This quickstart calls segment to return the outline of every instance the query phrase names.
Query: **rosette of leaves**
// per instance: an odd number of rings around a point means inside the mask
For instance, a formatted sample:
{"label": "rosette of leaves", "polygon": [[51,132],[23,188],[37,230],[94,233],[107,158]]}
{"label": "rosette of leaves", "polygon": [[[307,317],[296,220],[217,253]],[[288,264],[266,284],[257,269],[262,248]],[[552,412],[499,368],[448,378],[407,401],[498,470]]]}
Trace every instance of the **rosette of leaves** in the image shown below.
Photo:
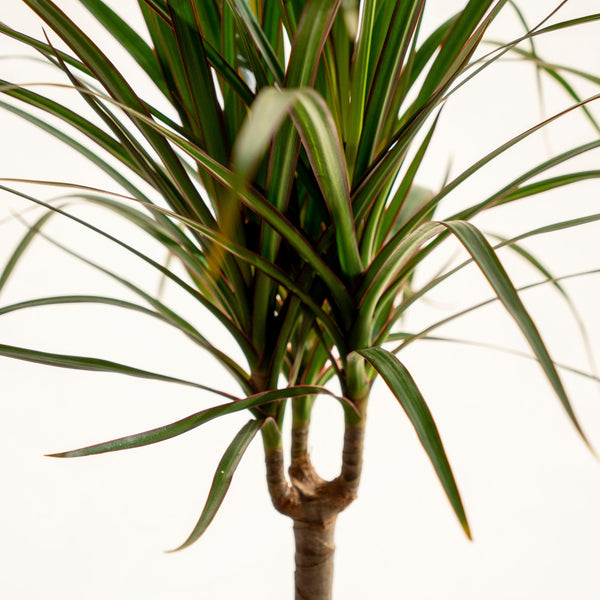
{"label": "rosette of leaves", "polygon": [[[126,241],[69,212],[68,207],[26,195],[5,179],[0,186],[45,209],[8,260],[0,278],[1,290],[28,246],[54,214],[102,235],[154,268],[168,285],[177,286],[216,318],[238,344],[245,361],[237,362],[159,297],[101,267],[139,297],[139,303],[101,296],[64,296],[35,299],[1,308],[2,314],[43,305],[100,302],[159,318],[184,334],[228,370],[239,391],[232,393],[106,360],[0,345],[0,355],[73,369],[113,372],[197,387],[221,396],[224,402],[159,428],[53,456],[76,457],[139,447],[178,436],[218,417],[246,410],[249,419],[224,451],[202,514],[182,549],[196,541],[215,517],[246,447],[260,434],[264,446],[269,494],[276,509],[293,519],[296,544],[296,599],[331,598],[334,528],[337,515],[355,499],[359,483],[367,405],[374,378],[380,375],[397,399],[428,456],[464,532],[470,537],[469,523],[438,430],[419,388],[402,362],[402,350],[441,324],[413,334],[399,330],[400,320],[425,294],[465,265],[443,272],[415,290],[412,277],[422,261],[448,240],[458,240],[518,326],[573,425],[587,443],[555,365],[536,326],[495,252],[498,246],[510,246],[550,281],[550,272],[517,242],[524,238],[595,221],[600,215],[590,215],[520,234],[517,238],[491,241],[470,221],[486,210],[599,176],[597,169],[554,174],[551,170],[600,146],[599,129],[588,106],[597,96],[580,99],[570,78],[599,84],[593,75],[547,63],[536,53],[535,38],[600,19],[596,14],[565,21],[553,17],[564,1],[543,21],[510,43],[482,46],[488,28],[503,11],[520,9],[507,0],[469,0],[460,11],[425,34],[421,28],[428,1],[316,0],[139,0],[141,35],[103,0],[80,0],[153,83],[161,102],[146,98],[94,40],[52,0],[22,0],[45,23],[46,38],[35,39],[0,23],[1,34],[19,40],[64,74],[64,85],[78,92],[88,108],[86,114],[33,85],[0,80],[1,106],[54,135],[100,167],[123,191],[119,196],[84,186],[85,182],[38,182],[77,188],[79,199],[102,206],[133,224],[169,251],[170,261],[163,265]],[[507,54],[534,62],[540,72],[555,79],[573,99],[573,107],[508,140],[434,192],[414,183],[432,141],[444,103],[461,87]],[[440,201],[497,158],[572,109],[584,111],[595,139],[545,159],[485,198],[441,221],[435,217]],[[340,403],[346,416],[340,475],[330,480],[322,479],[311,464],[308,443],[313,404],[320,394]],[[283,448],[284,415],[291,415],[291,449]],[[284,471],[284,450],[289,450],[290,471]],[[167,101],[172,113],[158,109]]]}

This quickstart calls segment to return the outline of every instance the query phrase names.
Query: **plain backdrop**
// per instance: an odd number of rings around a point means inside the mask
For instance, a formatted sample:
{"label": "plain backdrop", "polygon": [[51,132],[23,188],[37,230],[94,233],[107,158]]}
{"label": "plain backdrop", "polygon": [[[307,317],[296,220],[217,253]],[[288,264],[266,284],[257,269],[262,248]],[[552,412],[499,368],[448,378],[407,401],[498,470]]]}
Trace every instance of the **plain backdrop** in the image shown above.
{"label": "plain backdrop", "polygon": [[[81,459],[59,460],[42,456],[166,424],[218,402],[214,396],[182,387],[113,375],[66,371],[0,357],[0,597],[15,600],[37,599],[86,600],[141,598],[152,600],[233,599],[280,600],[292,597],[293,543],[290,521],[274,511],[267,496],[261,444],[257,439],[244,457],[221,510],[202,540],[182,553],[164,554],[185,540],[200,513],[220,456],[246,417],[235,414],[157,446]],[[441,433],[464,500],[474,536],[472,544],[464,538],[433,471],[399,405],[380,381],[374,387],[369,413],[364,472],[358,499],[338,520],[335,599],[404,598],[412,600],[597,599],[600,594],[600,466],[574,430],[535,361],[467,345],[423,341],[401,355],[427,399]],[[82,306],[34,308],[0,316],[0,343],[54,352],[96,356],[197,381],[237,393],[233,382],[201,351],[166,326],[114,307]],[[545,101],[540,108],[532,66],[511,60],[484,71],[452,97],[445,108],[430,156],[418,176],[419,184],[438,190],[449,164],[453,176],[514,135],[572,102],[551,80],[544,79]],[[97,169],[53,139],[6,112],[0,110],[0,176],[58,180],[116,189]],[[121,285],[41,239],[33,245],[0,297],[0,306],[29,298],[76,292],[133,298]],[[482,199],[538,161],[598,136],[581,114],[572,113],[501,158],[445,201],[441,218]],[[600,186],[589,181],[491,212],[475,222],[485,231],[510,236],[558,220],[598,212]],[[522,295],[556,360],[590,371],[577,323],[560,295],[547,284]],[[532,239],[526,244],[557,276],[600,267],[598,224]],[[158,277],[141,262],[80,227],[55,216],[47,234],[152,291],[158,287]],[[468,268],[433,293],[406,319],[405,328],[415,331],[493,294],[476,268]],[[492,343],[527,352],[526,344],[506,312],[496,303],[447,325],[437,334]],[[542,56],[600,74],[600,25],[593,23],[539,39]],[[318,402],[311,444],[317,466],[324,475],[333,476],[339,464],[342,422],[339,408],[324,400]],[[593,446],[600,449],[600,390],[590,379],[562,372],[576,412]],[[24,48],[0,37],[0,78],[26,83],[58,80],[51,68],[19,57]],[[595,351],[600,346],[599,277],[595,275],[567,280],[565,284],[585,322]],[[4,263],[25,229],[12,215],[19,211],[30,222],[38,213],[24,200],[0,191],[0,265]],[[71,199],[70,209],[161,259],[162,251],[126,224]],[[230,341],[201,310],[169,287],[164,297],[229,352],[237,355]],[[35,36],[43,36],[40,24],[19,0],[2,0],[0,19]],[[57,1],[118,62],[118,49],[75,0]],[[505,249],[499,257],[519,286],[539,280],[541,276]],[[428,2],[424,28],[430,28],[465,3],[437,0]],[[490,33],[490,39],[511,40],[523,31],[509,8]],[[591,13],[598,9],[594,0],[569,0],[553,21]],[[464,256],[454,244],[424,266],[419,282],[449,258],[457,262]],[[523,8],[532,25],[557,5],[557,1],[534,0]],[[18,188],[43,199],[65,194],[61,189],[22,185]],[[599,153],[589,153],[566,169],[597,169]],[[136,24],[136,1],[109,2]],[[120,63],[139,88],[154,93],[129,62]],[[584,98],[599,91],[589,83],[577,87]],[[73,94],[45,89],[71,102]]]}

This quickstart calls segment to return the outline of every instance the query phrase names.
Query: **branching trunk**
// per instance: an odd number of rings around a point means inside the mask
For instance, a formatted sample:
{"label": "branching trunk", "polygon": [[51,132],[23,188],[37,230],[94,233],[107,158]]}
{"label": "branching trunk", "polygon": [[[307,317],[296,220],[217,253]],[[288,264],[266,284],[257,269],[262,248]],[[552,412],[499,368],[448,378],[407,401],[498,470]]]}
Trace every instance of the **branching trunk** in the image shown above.
{"label": "branching trunk", "polygon": [[324,523],[294,520],[294,532],[296,548],[295,558],[296,562],[295,581],[295,600],[331,600],[332,596],[333,563],[334,559],[334,532],[336,516]]}
{"label": "branching trunk", "polygon": [[356,497],[362,466],[366,395],[354,401],[360,418],[346,423],[341,474],[329,482],[319,477],[311,463],[307,444],[309,423],[298,420],[294,425],[292,435],[291,462],[288,479],[284,470],[283,453],[280,443],[266,449],[267,481],[271,498],[276,509],[293,519],[296,550],[295,600],[332,600],[332,588],[334,552],[334,530],[337,517]]}

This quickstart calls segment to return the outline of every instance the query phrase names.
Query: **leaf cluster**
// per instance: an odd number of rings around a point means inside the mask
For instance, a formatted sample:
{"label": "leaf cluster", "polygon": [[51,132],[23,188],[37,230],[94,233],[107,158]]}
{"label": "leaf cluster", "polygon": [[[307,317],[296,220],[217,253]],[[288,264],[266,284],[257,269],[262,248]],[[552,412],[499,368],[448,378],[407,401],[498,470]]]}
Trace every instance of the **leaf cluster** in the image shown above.
{"label": "leaf cluster", "polygon": [[[173,437],[220,416],[249,409],[253,418],[238,434],[223,456],[203,517],[185,545],[197,539],[214,516],[245,448],[260,430],[267,453],[280,448],[284,415],[291,410],[294,430],[309,424],[314,400],[333,379],[339,384],[347,428],[364,422],[366,400],[375,375],[380,374],[400,402],[426,450],[465,531],[469,531],[461,499],[432,416],[413,379],[396,355],[408,344],[425,336],[440,323],[413,335],[397,329],[408,308],[458,269],[445,273],[414,290],[414,271],[435,249],[452,238],[460,241],[522,332],[574,426],[583,434],[550,354],[489,240],[469,221],[486,210],[599,176],[598,170],[552,175],[551,170],[600,146],[599,139],[566,150],[536,165],[483,200],[440,222],[435,215],[442,200],[495,159],[570,110],[583,110],[595,132],[600,130],[588,106],[597,96],[581,100],[570,78],[600,83],[593,75],[544,61],[536,51],[535,37],[598,20],[600,14],[529,27],[516,6],[507,0],[469,0],[461,10],[428,33],[422,29],[427,0],[388,1],[372,0],[138,0],[145,35],[141,35],[103,0],[78,0],[114,38],[156,88],[155,98],[142,97],[133,81],[105,55],[101,47],[52,0],[23,0],[51,30],[45,39],[35,39],[0,23],[0,32],[25,44],[62,73],[66,86],[80,94],[89,110],[87,115],[33,86],[0,80],[1,107],[45,130],[96,164],[124,191],[120,196],[74,183],[60,183],[80,200],[102,206],[140,228],[167,250],[169,261],[163,265],[121,239],[70,213],[67,204],[51,204],[19,191],[6,179],[0,186],[44,208],[13,253],[0,276],[1,290],[28,246],[54,214],[72,220],[120,245],[203,306],[225,327],[243,353],[245,364],[238,363],[165,302],[104,266],[93,263],[139,297],[139,303],[99,296],[65,296],[32,300],[1,308],[0,314],[42,305],[97,302],[137,311],[170,324],[215,358],[233,377],[242,395],[213,390],[229,401],[158,429],[59,455],[78,456],[141,446]],[[575,104],[506,142],[435,191],[414,183],[435,133],[444,105],[460,87],[508,53],[530,62],[561,85]],[[60,355],[1,345],[1,355],[70,368],[107,371],[202,386],[100,359]],[[482,54],[486,32],[499,14],[513,9],[526,26],[524,36]],[[517,241],[543,231],[533,231],[499,243],[514,248],[549,281],[552,274]],[[576,226],[600,218],[599,214],[557,224],[546,231]],[[52,40],[57,37],[69,50],[60,51]]]}

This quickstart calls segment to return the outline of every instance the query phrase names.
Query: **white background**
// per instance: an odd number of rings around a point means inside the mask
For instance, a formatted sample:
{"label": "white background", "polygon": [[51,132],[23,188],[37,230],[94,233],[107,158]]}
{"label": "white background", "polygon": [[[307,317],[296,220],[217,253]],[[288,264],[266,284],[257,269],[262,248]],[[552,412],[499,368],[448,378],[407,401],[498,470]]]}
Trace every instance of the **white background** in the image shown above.
{"label": "white background", "polygon": [[[278,600],[292,597],[293,545],[290,522],[271,508],[266,489],[260,442],[255,442],[244,457],[222,509],[204,537],[188,551],[163,554],[183,541],[196,522],[221,454],[245,418],[234,415],[162,444],[126,452],[66,461],[42,457],[44,453],[69,449],[169,423],[219,401],[187,388],[109,375],[60,370],[1,358],[0,447],[2,482],[0,505],[0,596],[4,598],[192,600],[244,598]],[[431,406],[463,496],[475,541],[464,540],[435,475],[399,406],[379,381],[373,392],[366,443],[365,468],[359,498],[338,520],[335,599],[387,598],[485,600],[538,598],[592,600],[600,595],[600,467],[574,430],[535,362],[474,347],[423,341],[401,355]],[[200,351],[172,331],[139,315],[108,307],[72,306],[33,309],[0,317],[0,342],[48,351],[98,356],[236,391],[232,382]],[[541,119],[532,67],[509,61],[483,73],[448,102],[430,159],[419,174],[419,183],[437,189],[451,156],[454,176],[486,152]],[[0,111],[0,177],[30,177],[111,186],[98,171],[57,142],[13,116]],[[66,293],[96,293],[131,298],[119,285],[40,240],[34,245],[0,297],[1,306],[27,298]],[[541,159],[594,138],[590,126],[580,115],[572,115],[522,145],[447,199],[441,218],[483,198]],[[475,222],[487,231],[513,235],[550,222],[598,212],[598,183],[585,183],[493,212]],[[556,360],[589,370],[575,322],[559,295],[546,286],[522,295]],[[528,244],[558,276],[599,266],[597,224],[533,240]],[[156,290],[157,278],[147,267],[88,232],[55,218],[46,231],[95,260]],[[472,268],[435,292],[406,322],[415,330],[492,294],[480,275]],[[600,74],[600,26],[596,23],[540,39],[545,57]],[[500,344],[528,351],[517,329],[500,306],[491,306],[453,323],[438,333]],[[324,399],[318,407],[312,445],[323,475],[334,475],[341,436],[341,414]],[[575,409],[594,447],[600,448],[600,391],[591,381],[563,373]],[[595,349],[600,343],[598,276],[565,282],[586,322]],[[31,61],[1,58],[0,77],[21,82],[48,80],[53,72]],[[127,226],[95,210],[77,205],[74,210],[160,257],[161,253]],[[192,304],[170,291],[166,298],[229,351],[235,352],[224,335]],[[39,36],[40,26],[19,0],[3,0],[0,20]],[[92,32],[112,57],[116,50],[74,0],[64,0],[58,4]],[[0,225],[0,265],[4,262],[24,230],[15,221]],[[518,284],[539,280],[539,276],[504,250],[500,257]],[[522,32],[508,9],[490,36],[507,40]],[[568,106],[569,99],[546,80],[546,116]],[[428,3],[428,28],[462,3],[438,0]],[[563,19],[597,11],[593,0],[570,0],[559,15]],[[27,208],[27,201],[0,193],[2,216]],[[533,24],[557,3],[535,0],[525,8]],[[598,168],[598,153],[583,157],[573,170]],[[45,199],[64,192],[29,186],[26,191]],[[21,47],[0,39],[1,54],[21,54]],[[127,15],[135,20],[135,1],[127,0]],[[582,85],[583,97],[598,92],[592,85]],[[446,258],[459,248],[448,245]]]}

